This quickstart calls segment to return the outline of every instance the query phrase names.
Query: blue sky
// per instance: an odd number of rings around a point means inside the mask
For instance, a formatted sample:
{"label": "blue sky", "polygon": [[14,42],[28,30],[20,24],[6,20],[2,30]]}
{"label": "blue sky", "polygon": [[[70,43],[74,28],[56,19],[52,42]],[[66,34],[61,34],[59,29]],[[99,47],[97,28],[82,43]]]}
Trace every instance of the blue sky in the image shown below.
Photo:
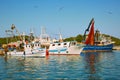
{"label": "blue sky", "polygon": [[12,24],[14,24],[20,32],[25,32],[27,35],[30,31],[30,29],[33,29],[35,34],[35,35],[39,36],[41,31],[41,27],[43,26],[46,27],[46,30],[49,35],[52,36],[61,32],[64,38],[72,36],[76,36],[79,34],[84,34],[85,29],[87,28],[89,23],[92,18],[94,18],[95,22],[95,29],[98,29],[103,33],[107,34],[120,38],[120,0],[0,0],[0,37],[3,36],[5,36],[5,30],[11,29],[10,28]]}

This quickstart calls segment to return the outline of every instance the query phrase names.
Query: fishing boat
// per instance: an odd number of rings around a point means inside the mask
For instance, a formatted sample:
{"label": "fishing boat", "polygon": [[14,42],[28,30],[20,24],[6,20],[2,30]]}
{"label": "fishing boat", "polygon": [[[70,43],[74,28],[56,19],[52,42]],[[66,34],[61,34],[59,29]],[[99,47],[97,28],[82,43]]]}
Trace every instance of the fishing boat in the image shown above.
{"label": "fishing boat", "polygon": [[82,50],[83,49],[79,46],[76,46],[78,45],[74,42],[58,42],[56,43],[51,43],[49,49],[49,54],[80,54]]}
{"label": "fishing boat", "polygon": [[15,49],[13,51],[9,51],[8,50],[7,55],[16,56],[30,57],[45,57],[46,55],[46,48],[40,48],[40,43],[36,42],[34,43],[24,44],[23,49],[23,51],[19,51]]}
{"label": "fishing boat", "polygon": [[[113,43],[110,38],[111,37],[105,37],[104,35],[100,34],[100,31],[98,30],[94,31],[94,19],[92,19],[89,24],[88,28],[85,30],[84,37],[84,41],[83,52],[91,52],[104,51],[112,51],[114,41]],[[86,36],[86,32],[89,31],[87,38]],[[90,32],[89,30],[90,27]]]}
{"label": "fishing boat", "polygon": [[[6,53],[7,55],[16,56],[31,57],[45,57],[46,55],[46,48],[42,48],[41,45],[41,41],[40,43],[39,39],[35,38],[33,34],[33,30],[32,32],[31,30],[28,40],[25,39],[25,34],[20,35],[19,33],[19,35],[21,40],[18,44],[18,42],[16,43],[18,46],[19,47],[14,47],[17,45],[11,46],[13,47],[9,46],[8,47],[8,52]],[[12,23],[12,28],[11,26],[12,31],[16,29],[16,28]]]}
{"label": "fishing boat", "polygon": [[55,42],[50,43],[49,50],[49,54],[58,54],[56,55],[60,54],[58,55],[63,54],[80,54],[81,53],[83,48],[82,48],[79,46],[77,46],[77,42],[75,41],[67,42],[63,42],[63,40],[61,34],[60,35],[60,39],[58,40],[59,41],[55,40],[56,41],[58,42]]}

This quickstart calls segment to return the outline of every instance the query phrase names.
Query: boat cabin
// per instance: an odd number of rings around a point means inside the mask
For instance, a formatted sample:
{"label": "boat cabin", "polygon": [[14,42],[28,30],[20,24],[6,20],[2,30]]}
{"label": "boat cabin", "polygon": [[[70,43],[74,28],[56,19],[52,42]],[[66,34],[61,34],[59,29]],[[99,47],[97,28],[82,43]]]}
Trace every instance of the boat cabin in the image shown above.
{"label": "boat cabin", "polygon": [[63,42],[51,43],[49,49],[64,48],[66,48],[77,45],[77,42],[76,41],[72,41],[70,42]]}

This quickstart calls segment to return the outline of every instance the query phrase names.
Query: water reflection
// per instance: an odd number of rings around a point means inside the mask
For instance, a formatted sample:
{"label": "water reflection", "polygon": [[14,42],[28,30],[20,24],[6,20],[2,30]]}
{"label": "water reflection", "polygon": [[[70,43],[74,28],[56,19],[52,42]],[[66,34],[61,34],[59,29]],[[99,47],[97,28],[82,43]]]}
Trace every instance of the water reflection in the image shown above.
{"label": "water reflection", "polygon": [[59,64],[67,62],[75,61],[75,62],[80,60],[80,55],[50,55],[48,59],[49,60],[53,60],[58,62]]}
{"label": "water reflection", "polygon": [[[96,72],[95,65],[95,63],[97,59],[95,55],[95,53],[81,53],[82,56],[84,56],[85,66],[86,71],[93,74],[94,73]],[[97,55],[97,54],[96,53],[96,55]]]}
{"label": "water reflection", "polygon": [[81,53],[82,58],[83,57],[85,68],[85,74],[89,74],[88,77],[90,79],[101,79],[103,78],[101,77],[105,75],[99,75],[103,72],[104,72],[104,68],[106,67],[110,67],[110,65],[112,61],[114,58],[113,52],[88,52],[86,53]]}
{"label": "water reflection", "polygon": [[[9,78],[13,79],[17,79],[19,75],[20,79],[82,79],[84,80],[89,79],[94,80],[105,79],[104,76],[115,75],[115,74],[118,70],[114,70],[116,69],[116,65],[118,65],[117,69],[118,67],[119,69],[119,60],[117,63],[116,61],[117,59],[120,60],[118,56],[115,60],[115,55],[113,52],[95,53],[97,52],[92,53],[93,52],[89,53],[82,53],[79,55],[50,55],[45,58],[30,58],[20,57],[4,56],[0,58],[1,64],[2,64],[0,70],[1,68],[0,74],[3,80],[4,79],[9,79]],[[114,61],[114,63],[116,62],[116,64],[113,64]],[[4,71],[4,75],[2,74]],[[113,72],[114,74],[112,74]]]}
{"label": "water reflection", "polygon": [[94,66],[95,62],[95,56],[96,55],[92,54],[88,57],[89,61],[90,71],[91,73],[95,73],[95,64]]}

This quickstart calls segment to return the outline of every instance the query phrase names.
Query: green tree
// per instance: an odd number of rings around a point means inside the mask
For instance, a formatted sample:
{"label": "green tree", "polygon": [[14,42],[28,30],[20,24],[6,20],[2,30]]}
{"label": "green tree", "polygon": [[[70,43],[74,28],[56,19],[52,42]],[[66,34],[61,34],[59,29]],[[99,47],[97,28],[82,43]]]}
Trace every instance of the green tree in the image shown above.
{"label": "green tree", "polygon": [[64,39],[64,41],[74,41],[75,39],[75,37],[72,37]]}
{"label": "green tree", "polygon": [[76,36],[75,40],[78,42],[82,42],[83,38],[83,36],[79,34],[79,35]]}

